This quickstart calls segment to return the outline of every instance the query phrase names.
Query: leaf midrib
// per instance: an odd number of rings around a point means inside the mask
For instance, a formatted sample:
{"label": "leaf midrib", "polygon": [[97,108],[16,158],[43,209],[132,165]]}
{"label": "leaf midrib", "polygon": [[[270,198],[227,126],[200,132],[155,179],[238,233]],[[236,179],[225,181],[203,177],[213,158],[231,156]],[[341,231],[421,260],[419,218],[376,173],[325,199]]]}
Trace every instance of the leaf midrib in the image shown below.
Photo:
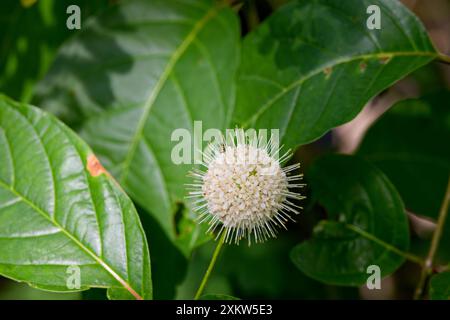
{"label": "leaf midrib", "polygon": [[93,252],[82,243],[67,230],[40,208],[34,204],[34,203],[19,192],[13,188],[9,186],[4,182],[0,179],[0,186],[9,191],[22,200],[26,204],[42,216],[51,223],[57,227],[70,239],[76,244],[85,252],[90,256],[102,267],[109,273],[127,290],[134,296],[138,299],[143,299],[132,287],[128,282],[123,279],[120,275],[115,272],[111,266],[110,266]]}
{"label": "leaf midrib", "polygon": [[207,11],[205,15],[199,20],[196,23],[177,49],[174,51],[158,81],[146,100],[143,107],[142,115],[138,123],[137,128],[133,137],[125,159],[122,165],[122,173],[119,180],[123,183],[125,183],[135,152],[142,137],[144,128],[149,116],[151,108],[178,61],[190,45],[195,39],[197,35],[211,18],[214,17],[223,6],[224,5],[215,5]]}
{"label": "leaf midrib", "polygon": [[362,229],[358,226],[353,224],[347,223],[343,225],[345,226],[345,228],[355,233],[368,240],[373,242],[382,247],[386,249],[386,252],[382,253],[384,254],[388,251],[392,252],[403,258],[407,258],[405,257],[409,255],[409,253],[404,251],[389,243],[383,240],[369,232]]}
{"label": "leaf midrib", "polygon": [[253,123],[277,101],[285,95],[296,87],[300,85],[307,80],[329,68],[332,68],[338,65],[347,63],[359,60],[369,59],[373,59],[390,58],[402,56],[424,56],[432,58],[436,58],[439,54],[437,52],[427,51],[399,51],[397,52],[379,52],[371,54],[367,54],[359,55],[351,57],[346,57],[337,59],[330,63],[321,67],[315,69],[286,86],[280,88],[280,92],[270,99],[259,108],[254,114],[254,115],[244,122],[242,125],[244,128],[248,126]]}
{"label": "leaf midrib", "polygon": [[[379,261],[384,254],[389,251],[394,253],[402,257],[408,254],[408,253],[381,239],[372,233],[363,229],[356,225],[351,223],[342,223],[342,225],[348,230],[358,235],[363,238],[372,242],[380,246],[386,250],[375,260]],[[341,222],[323,220],[321,223],[325,224],[332,223],[341,223]],[[336,241],[334,240],[326,239],[330,241]]]}

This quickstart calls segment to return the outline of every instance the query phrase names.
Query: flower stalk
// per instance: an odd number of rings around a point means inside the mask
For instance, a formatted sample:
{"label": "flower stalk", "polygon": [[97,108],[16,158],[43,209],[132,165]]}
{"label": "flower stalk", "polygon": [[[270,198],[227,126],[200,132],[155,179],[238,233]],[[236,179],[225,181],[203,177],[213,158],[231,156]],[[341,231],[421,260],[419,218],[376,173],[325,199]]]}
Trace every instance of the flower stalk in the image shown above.
{"label": "flower stalk", "polygon": [[200,298],[203,292],[207,282],[215,265],[216,262],[222,247],[224,243],[226,233],[222,232],[215,250],[212,257],[209,265],[205,274],[202,279],[201,283],[195,295],[194,299],[197,300]]}

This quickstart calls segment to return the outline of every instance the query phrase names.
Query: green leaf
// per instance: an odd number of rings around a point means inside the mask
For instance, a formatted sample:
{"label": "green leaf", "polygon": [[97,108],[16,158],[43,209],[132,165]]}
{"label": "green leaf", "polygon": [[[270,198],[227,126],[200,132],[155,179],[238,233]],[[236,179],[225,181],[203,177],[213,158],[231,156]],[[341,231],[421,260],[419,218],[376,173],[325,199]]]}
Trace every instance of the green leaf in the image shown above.
{"label": "green leaf", "polygon": [[[0,279],[2,291],[1,289],[0,294],[0,300],[80,300],[82,294],[79,292],[70,292],[64,293],[58,292],[58,293],[40,290],[31,287],[26,284],[7,280],[2,278]],[[91,290],[89,290],[83,292],[87,292]]]}
{"label": "green leaf", "polygon": [[380,267],[382,276],[392,273],[403,263],[404,259],[402,252],[408,250],[409,244],[409,233],[407,219],[401,199],[396,190],[383,173],[363,160],[352,156],[330,155],[319,160],[311,167],[308,177],[309,185],[312,190],[313,197],[319,201],[327,210],[328,220],[321,221],[315,228],[313,237],[295,247],[291,253],[291,258],[300,270],[309,276],[323,282],[331,284],[357,286],[365,284],[369,276],[366,272],[369,265],[376,265]]}
{"label": "green leaf", "polygon": [[[442,91],[417,99],[404,100],[396,104],[369,129],[362,142],[357,153],[381,169],[395,186],[401,195],[407,209],[413,213],[431,218],[436,220],[446,191],[448,178],[450,174],[450,148],[446,147],[450,140],[450,113],[448,109],[448,102],[450,98],[450,91]],[[439,258],[447,262],[449,258],[450,232],[450,223],[445,221],[443,237],[440,242],[439,251]]]}
{"label": "green leaf", "polygon": [[444,272],[435,275],[431,278],[430,283],[430,298],[434,300],[450,300],[450,272]]}
{"label": "green leaf", "polygon": [[[26,102],[32,97],[33,88],[38,79],[42,78],[49,67],[58,47],[65,39],[79,31],[66,28],[66,20],[69,16],[66,12],[68,6],[74,4],[72,0],[39,0],[30,7],[25,6],[18,0],[2,1],[0,15],[0,59],[2,66],[0,74],[0,91],[15,99]],[[82,27],[86,18],[108,5],[108,0],[77,0],[76,4],[81,8]]]}
{"label": "green leaf", "polygon": [[[277,239],[253,246],[236,246],[223,251],[220,260],[225,262],[217,266],[215,273],[224,276],[232,282],[232,288],[239,288],[237,291],[241,297],[250,297],[260,299],[332,299],[337,297],[356,298],[358,294],[350,295],[354,288],[335,288],[332,290],[325,285],[314,280],[298,271],[295,265],[291,264],[291,259],[287,253],[298,243],[298,235],[304,233],[299,229],[293,230],[290,228],[288,232],[279,235]],[[299,223],[306,223],[302,219]],[[197,278],[201,279],[202,274]]]}
{"label": "green leaf", "polygon": [[193,165],[175,165],[171,158],[171,150],[178,142],[170,141],[174,129],[185,128],[192,134],[195,120],[202,121],[203,130],[210,128],[224,129],[230,121],[234,94],[234,77],[238,58],[239,30],[237,18],[232,10],[214,1],[186,0],[180,1],[170,0],[140,1],[125,2],[112,8],[97,18],[86,22],[81,33],[62,47],[51,70],[40,86],[39,99],[45,108],[54,112],[72,126],[77,128],[102,161],[134,200],[147,211],[154,215],[172,241],[176,241],[175,215],[178,202],[183,202],[186,192],[183,184],[190,180],[186,175]]}
{"label": "green leaf", "polygon": [[196,213],[188,206],[181,206],[179,211],[180,217],[179,221],[176,223],[177,227],[177,236],[176,243],[178,247],[182,252],[188,258],[193,250],[199,246],[209,241],[214,237],[209,233],[207,231],[210,225],[203,223],[199,223],[196,219]]}
{"label": "green leaf", "polygon": [[[32,106],[17,103],[4,96],[0,96],[0,274],[12,279],[29,283],[33,287],[54,291],[78,291],[93,287],[106,287],[110,297],[131,298],[139,296],[148,299],[152,297],[152,289],[149,254],[146,239],[133,204],[120,187],[102,167],[86,144],[69,129],[55,118]],[[70,267],[79,268],[81,279],[80,288],[68,288],[67,283],[75,272]]]}
{"label": "green leaf", "polygon": [[[233,121],[245,127],[268,128],[278,128],[285,145],[290,147],[307,143],[317,139],[329,130],[354,118],[369,99],[409,73],[434,59],[437,55],[423,27],[415,16],[397,1],[387,0],[356,0],[340,1],[324,0],[310,1],[304,0],[293,2],[280,9],[245,38],[242,50],[242,62],[238,72],[237,99]],[[369,5],[379,5],[381,12],[381,30],[369,30],[366,25],[366,10]]]}
{"label": "green leaf", "polygon": [[441,203],[444,196],[450,171],[450,150],[448,146],[450,139],[450,113],[447,109],[450,98],[450,91],[445,91],[431,95],[418,99],[405,100],[396,104],[377,121],[367,132],[357,152],[359,154],[382,170],[396,187],[405,203],[407,209],[415,213],[434,218],[438,215]]}

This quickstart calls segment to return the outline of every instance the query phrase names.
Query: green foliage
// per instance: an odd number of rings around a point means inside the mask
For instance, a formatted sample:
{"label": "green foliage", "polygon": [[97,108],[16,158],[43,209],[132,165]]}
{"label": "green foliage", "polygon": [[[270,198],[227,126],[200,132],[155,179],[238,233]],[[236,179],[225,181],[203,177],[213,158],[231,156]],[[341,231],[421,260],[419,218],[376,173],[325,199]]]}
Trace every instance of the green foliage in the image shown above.
{"label": "green foliage", "polygon": [[[5,0],[1,2],[0,19],[0,49],[0,63],[4,69],[0,75],[0,92],[7,92],[10,97],[26,102],[32,98],[34,84],[44,75],[52,61],[58,46],[74,32],[64,27],[67,19],[66,8],[75,1],[69,0],[39,0],[30,7],[23,6],[20,0]],[[82,20],[106,7],[108,0],[77,0],[76,3],[83,8]]]}
{"label": "green foliage", "polygon": [[450,113],[447,105],[450,100],[450,91],[443,91],[437,94],[433,94],[420,99],[404,100],[395,105],[374,124],[366,134],[364,139],[357,152],[383,171],[397,188],[403,199],[408,209],[415,213],[434,218],[438,215],[440,203],[444,196],[450,169],[450,148],[445,147],[450,140]]}
{"label": "green foliage", "polygon": [[[282,144],[293,149],[315,141],[336,127],[353,119],[367,102],[412,72],[414,81],[427,96],[397,102],[366,133],[355,155],[328,155],[317,158],[304,147],[294,157],[306,163],[307,201],[296,225],[288,224],[290,231],[278,239],[254,247],[227,247],[202,299],[275,298],[356,298],[358,286],[366,284],[369,265],[379,265],[382,277],[395,274],[407,259],[422,266],[429,276],[435,270],[422,263],[425,253],[410,254],[410,242],[428,246],[427,240],[410,232],[407,211],[436,221],[444,201],[450,169],[450,115],[448,108],[450,93],[433,60],[450,60],[435,49],[419,19],[397,0],[297,0],[273,11],[266,0],[245,2],[243,11],[229,1],[183,0],[74,1],[82,10],[82,30],[68,30],[65,26],[69,1],[41,0],[27,8],[15,0],[0,4],[0,63],[0,90],[20,103],[0,94],[0,274],[35,288],[6,284],[10,294],[0,294],[0,298],[36,298],[36,288],[66,293],[65,298],[101,299],[160,298],[192,298],[213,251],[206,225],[199,225],[186,195],[187,172],[197,166],[172,162],[173,147],[180,141],[172,134],[181,128],[192,135],[190,160],[204,142],[192,133],[201,121],[201,130],[234,128],[279,129]],[[449,272],[432,275],[428,296],[433,299],[449,299]],[[449,263],[450,224],[447,220],[433,267]],[[381,7],[382,29],[370,31],[366,25],[368,5]],[[81,288],[67,287],[68,267],[79,266],[82,278]],[[327,154],[332,150],[325,138],[312,146]],[[55,292],[40,297],[52,298]]]}
{"label": "green foliage", "polygon": [[[0,292],[0,300],[80,300],[81,292],[69,292],[65,293],[57,292],[44,291],[39,289],[36,289],[24,283],[9,281],[2,289]],[[93,291],[88,289],[87,291],[83,291],[83,293]]]}
{"label": "green foliage", "polygon": [[[412,71],[429,62],[435,57],[436,53],[424,29],[413,14],[409,12],[397,1],[338,1],[320,0],[318,1],[295,1],[277,11],[244,39],[242,51],[242,62],[238,72],[237,100],[234,115],[235,122],[246,127],[267,128],[279,128],[284,142],[288,147],[292,147],[314,141],[332,128],[354,118],[369,99]],[[366,16],[362,14],[370,3],[380,6],[383,16],[383,29],[390,32],[368,30],[365,22]]]}
{"label": "green foliage", "polygon": [[438,274],[437,274],[432,277],[430,281],[430,298],[434,300],[450,300],[450,272],[446,272]]}
{"label": "green foliage", "polygon": [[[193,133],[193,121],[202,121],[203,130],[210,128],[226,129],[235,92],[233,78],[238,60],[238,25],[236,15],[229,8],[210,1],[129,1],[111,8],[99,16],[86,22],[83,31],[66,43],[59,52],[51,69],[38,88],[38,104],[47,110],[52,111],[80,132],[105,165],[133,199],[159,222],[171,240],[176,241],[175,213],[177,209],[176,203],[184,201],[185,191],[184,184],[189,181],[185,174],[191,169],[190,165],[175,165],[171,159],[172,146],[170,137],[175,129],[184,128]],[[186,235],[183,240],[188,243],[196,243]]]}
{"label": "green foliage", "polygon": [[[381,169],[388,177],[396,187],[401,195],[407,209],[416,214],[437,220],[441,202],[444,198],[450,172],[450,148],[446,147],[450,140],[450,113],[446,104],[450,98],[450,91],[441,91],[426,96],[420,99],[403,100],[395,105],[378,121],[370,128],[359,148],[358,153]],[[448,259],[450,246],[450,224],[448,220],[444,225],[444,232],[439,251],[440,258]]]}
{"label": "green foliage", "polygon": [[295,247],[291,254],[294,263],[306,274],[318,280],[331,284],[359,286],[365,283],[368,277],[366,270],[371,265],[376,265],[380,267],[382,275],[388,275],[397,269],[405,259],[396,250],[408,251],[409,241],[408,225],[402,201],[395,189],[385,176],[378,169],[359,159],[351,156],[332,155],[316,161],[309,173],[310,186],[313,191],[313,197],[319,201],[326,209],[328,219],[319,223],[314,230],[314,235],[312,239],[306,241]]}
{"label": "green foliage", "polygon": [[[69,129],[54,117],[28,105],[16,103],[1,95],[0,103],[0,195],[0,273],[14,280],[26,282],[35,287],[53,291],[85,290],[90,287],[107,287],[111,297],[132,298],[128,290],[146,298],[151,298],[152,294],[149,253],[146,240],[135,209],[129,198],[96,160],[91,150]],[[67,287],[68,267],[78,266],[83,281],[80,288]]]}

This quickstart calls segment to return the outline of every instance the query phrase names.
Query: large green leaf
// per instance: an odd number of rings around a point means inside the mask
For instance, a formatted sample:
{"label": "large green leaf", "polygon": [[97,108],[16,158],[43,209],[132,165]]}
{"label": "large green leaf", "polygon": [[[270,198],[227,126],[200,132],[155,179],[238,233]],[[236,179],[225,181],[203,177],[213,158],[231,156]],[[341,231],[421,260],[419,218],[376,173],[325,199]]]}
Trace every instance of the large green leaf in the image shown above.
{"label": "large green leaf", "polygon": [[380,267],[382,276],[392,273],[401,265],[404,259],[398,252],[408,250],[409,244],[409,233],[407,220],[402,201],[396,190],[382,172],[361,159],[351,156],[331,155],[318,160],[309,171],[308,180],[313,196],[327,209],[328,219],[322,221],[316,226],[312,239],[305,241],[293,249],[291,256],[295,264],[306,274],[316,279],[330,284],[358,286],[364,284],[369,276],[366,272],[369,265],[376,265]]}
{"label": "large green leaf", "polygon": [[[345,1],[325,0],[304,0],[290,3],[276,12],[244,40],[242,51],[242,62],[238,72],[237,99],[233,121],[246,127],[269,128],[278,128],[285,144],[289,147],[310,142],[316,139],[332,128],[350,120],[357,114],[369,99],[407,74],[435,58],[436,53],[423,27],[415,16],[396,0],[349,0]],[[366,10],[369,5],[378,5],[381,10],[381,30],[369,30],[366,25]]]}
{"label": "large green leaf", "polygon": [[430,298],[434,300],[450,300],[450,272],[444,272],[435,275],[431,278],[430,283]]}
{"label": "large green leaf", "polygon": [[238,57],[239,26],[236,16],[230,8],[211,0],[162,0],[146,1],[142,0],[125,2],[107,11],[102,15],[85,23],[82,32],[62,47],[51,70],[39,87],[39,104],[54,112],[78,130],[125,189],[143,208],[152,213],[172,240],[176,240],[175,214],[178,202],[184,201],[185,192],[183,184],[189,180],[186,176],[192,165],[175,165],[171,159],[172,147],[178,142],[171,142],[171,134],[175,129],[186,128],[192,133],[194,120],[201,120],[203,129],[212,128],[224,129],[230,121],[234,96],[234,78]]}
{"label": "large green leaf", "polygon": [[[437,219],[441,204],[444,197],[450,172],[450,114],[448,107],[450,96],[450,91],[443,91],[420,98],[401,101],[395,105],[368,130],[357,152],[382,170],[394,184],[401,195],[407,209],[416,214]],[[450,222],[446,221],[444,227],[444,231],[439,248],[439,258],[448,262],[450,243]]]}
{"label": "large green leaf", "polygon": [[78,290],[66,286],[69,276],[74,272],[67,268],[72,266],[79,267],[81,279],[79,290],[95,287],[107,287],[111,298],[152,297],[152,289],[149,254],[146,239],[133,204],[119,186],[102,167],[86,144],[69,129],[55,118],[31,106],[17,103],[0,95],[0,274],[18,281],[23,281],[42,289],[61,291]]}
{"label": "large green leaf", "polygon": [[396,104],[369,129],[362,142],[357,153],[373,163],[385,173],[397,188],[403,199],[407,208],[413,212],[430,217],[436,218],[439,212],[440,205],[444,196],[450,171],[450,113],[448,109],[448,101],[450,101],[450,91],[446,91],[431,95],[420,99],[414,99],[402,101]]}

